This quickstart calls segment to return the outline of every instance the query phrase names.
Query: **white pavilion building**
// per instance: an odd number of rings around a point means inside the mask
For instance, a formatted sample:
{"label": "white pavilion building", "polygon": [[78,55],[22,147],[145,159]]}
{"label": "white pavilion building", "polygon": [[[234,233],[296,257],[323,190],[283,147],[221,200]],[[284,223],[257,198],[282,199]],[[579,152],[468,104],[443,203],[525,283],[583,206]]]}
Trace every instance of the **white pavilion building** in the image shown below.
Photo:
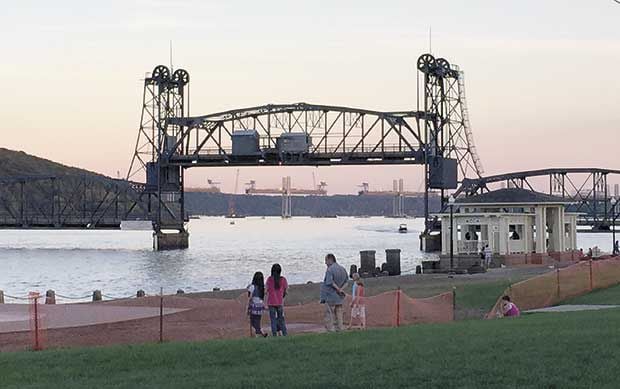
{"label": "white pavilion building", "polygon": [[441,218],[442,234],[441,268],[445,269],[450,253],[450,246],[454,242],[454,252],[455,268],[467,268],[480,260],[480,254],[488,244],[494,258],[492,265],[526,263],[546,263],[546,260],[568,260],[577,259],[576,226],[578,214],[566,212],[565,208],[570,202],[558,197],[519,188],[507,188],[458,199],[453,203],[452,230],[450,226],[450,213],[437,214]]}

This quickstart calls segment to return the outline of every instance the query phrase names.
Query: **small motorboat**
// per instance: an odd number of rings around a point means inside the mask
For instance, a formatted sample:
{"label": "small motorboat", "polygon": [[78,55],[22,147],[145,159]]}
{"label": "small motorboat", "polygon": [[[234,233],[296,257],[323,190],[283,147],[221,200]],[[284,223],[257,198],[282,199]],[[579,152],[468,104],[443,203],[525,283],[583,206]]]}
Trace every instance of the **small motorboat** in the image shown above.
{"label": "small motorboat", "polygon": [[407,227],[407,225],[405,224],[400,224],[398,230],[399,233],[406,233],[408,232]]}

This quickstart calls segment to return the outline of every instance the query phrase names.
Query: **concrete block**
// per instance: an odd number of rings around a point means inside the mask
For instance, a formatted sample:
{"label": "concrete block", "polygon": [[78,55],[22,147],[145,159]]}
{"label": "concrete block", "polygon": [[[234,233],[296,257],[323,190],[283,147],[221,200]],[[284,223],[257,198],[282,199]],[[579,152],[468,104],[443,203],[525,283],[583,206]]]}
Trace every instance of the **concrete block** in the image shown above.
{"label": "concrete block", "polygon": [[185,249],[189,247],[189,233],[184,231],[184,232],[169,233],[157,232],[153,232],[153,247],[155,251],[173,250],[180,249]]}
{"label": "concrete block", "polygon": [[55,295],[55,291],[53,290],[47,290],[46,293],[45,304],[56,304]]}

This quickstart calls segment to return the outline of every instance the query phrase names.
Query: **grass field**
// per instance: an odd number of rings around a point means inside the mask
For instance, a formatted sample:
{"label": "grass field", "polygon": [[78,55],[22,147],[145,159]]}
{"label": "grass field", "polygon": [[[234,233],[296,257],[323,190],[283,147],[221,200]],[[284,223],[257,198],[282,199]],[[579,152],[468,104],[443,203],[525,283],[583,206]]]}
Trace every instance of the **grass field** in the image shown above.
{"label": "grass field", "polygon": [[272,339],[246,339],[200,343],[179,343],[0,354],[0,388],[171,388],[215,387],[230,388],[295,387],[322,388],[382,387],[387,388],[436,387],[472,388],[495,387],[569,388],[575,387],[614,388],[618,386],[617,367],[620,362],[620,337],[617,329],[620,324],[620,309],[602,311],[553,314],[534,314],[519,318],[484,321],[464,321],[438,325],[421,325],[404,328],[333,334],[320,334]]}
{"label": "grass field", "polygon": [[561,303],[562,305],[571,304],[590,304],[613,305],[620,305],[620,284],[604,289],[596,290],[590,293],[567,300],[566,300]]}

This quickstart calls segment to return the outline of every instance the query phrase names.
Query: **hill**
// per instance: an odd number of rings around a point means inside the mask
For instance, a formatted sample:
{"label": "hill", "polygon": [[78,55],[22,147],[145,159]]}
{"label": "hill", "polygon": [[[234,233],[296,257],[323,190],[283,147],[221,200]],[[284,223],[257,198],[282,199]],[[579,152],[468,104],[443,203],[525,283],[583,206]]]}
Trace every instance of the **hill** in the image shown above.
{"label": "hill", "polygon": [[0,148],[0,177],[13,177],[22,176],[45,175],[53,176],[70,175],[89,175],[101,177],[105,177],[103,175],[79,168],[68,166],[46,159],[34,156],[21,151],[15,151],[4,148]]}

